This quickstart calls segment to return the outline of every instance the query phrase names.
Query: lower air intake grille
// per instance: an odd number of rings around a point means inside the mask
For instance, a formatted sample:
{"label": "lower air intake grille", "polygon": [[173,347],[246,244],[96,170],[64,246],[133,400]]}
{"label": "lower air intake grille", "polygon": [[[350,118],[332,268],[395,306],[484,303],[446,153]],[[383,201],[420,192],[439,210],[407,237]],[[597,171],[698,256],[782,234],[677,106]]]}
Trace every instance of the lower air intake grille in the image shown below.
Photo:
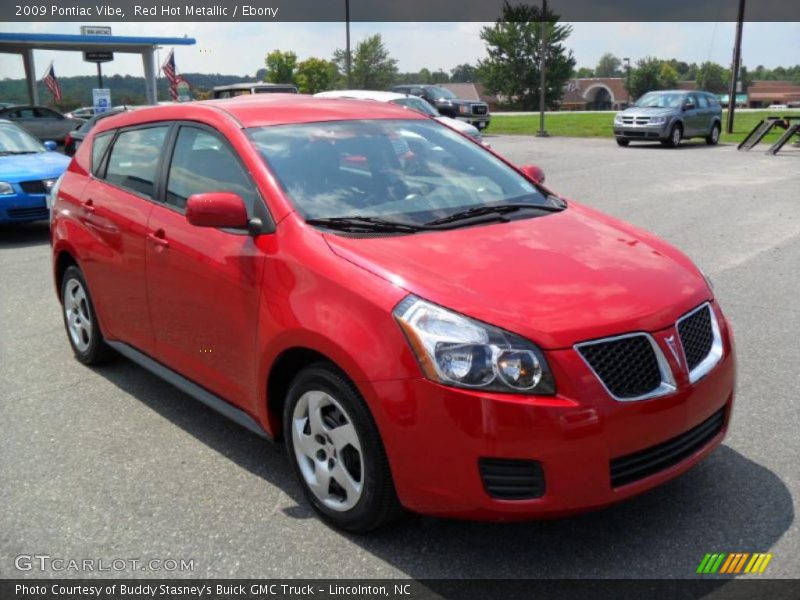
{"label": "lower air intake grille", "polygon": [[641,334],[637,334],[619,338],[582,344],[577,349],[612,395],[619,399],[630,399],[648,395],[658,389],[662,382],[662,376],[654,348],[648,336]]}
{"label": "lower air intake grille", "polygon": [[49,212],[46,206],[41,207],[25,208],[12,208],[7,210],[7,214],[10,219],[41,220],[45,220],[49,219]]}
{"label": "lower air intake grille", "polygon": [[484,486],[489,496],[493,498],[507,500],[522,500],[539,498],[544,495],[545,489],[544,474],[540,463],[532,460],[488,458],[480,458],[479,463],[479,469]]}
{"label": "lower air intake grille", "polygon": [[693,369],[703,361],[712,349],[714,339],[709,306],[705,305],[700,309],[679,321],[677,326],[689,371]]}
{"label": "lower air intake grille", "polygon": [[677,464],[705,446],[722,430],[724,419],[724,407],[701,424],[686,432],[665,442],[641,451],[614,459],[610,461],[610,474],[612,487],[619,487],[645,478]]}

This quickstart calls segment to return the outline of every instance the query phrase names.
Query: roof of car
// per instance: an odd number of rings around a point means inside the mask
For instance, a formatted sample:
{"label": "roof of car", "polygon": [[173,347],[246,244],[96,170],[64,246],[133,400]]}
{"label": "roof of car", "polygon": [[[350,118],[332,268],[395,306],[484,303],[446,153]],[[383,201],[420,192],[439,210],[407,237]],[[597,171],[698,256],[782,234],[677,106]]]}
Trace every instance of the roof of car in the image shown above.
{"label": "roof of car", "polygon": [[316,98],[346,98],[374,100],[384,102],[388,102],[395,100],[409,98],[410,96],[406,94],[395,92],[367,90],[334,90],[315,94]]}
{"label": "roof of car", "polygon": [[226,114],[244,128],[285,124],[343,120],[382,119],[427,119],[422,115],[408,110],[401,106],[388,103],[367,104],[360,99],[316,98],[312,96],[293,94],[265,94],[261,95],[247,95],[231,98],[148,107],[122,113],[98,122],[95,128],[99,131],[150,122],[150,121],[200,119],[204,116],[215,117]]}

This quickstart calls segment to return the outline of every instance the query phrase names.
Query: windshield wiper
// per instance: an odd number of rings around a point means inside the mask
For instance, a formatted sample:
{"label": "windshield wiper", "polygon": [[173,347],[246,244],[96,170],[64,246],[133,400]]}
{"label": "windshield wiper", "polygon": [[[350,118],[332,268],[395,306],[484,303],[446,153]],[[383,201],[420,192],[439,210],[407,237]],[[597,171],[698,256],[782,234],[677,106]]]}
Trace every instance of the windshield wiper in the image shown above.
{"label": "windshield wiper", "polygon": [[539,210],[547,212],[559,212],[565,209],[565,206],[548,205],[529,203],[519,203],[517,204],[485,205],[475,207],[454,213],[445,217],[431,221],[425,224],[426,227],[432,227],[487,215],[503,215],[521,210]]}
{"label": "windshield wiper", "polygon": [[36,151],[18,151],[6,150],[2,150],[1,152],[0,150],[0,155],[17,155],[30,154],[39,153]]}
{"label": "windshield wiper", "polygon": [[426,226],[387,220],[378,217],[360,216],[350,216],[346,217],[314,218],[306,220],[307,224],[345,231],[359,231],[374,232],[397,233],[414,233],[428,229]]}

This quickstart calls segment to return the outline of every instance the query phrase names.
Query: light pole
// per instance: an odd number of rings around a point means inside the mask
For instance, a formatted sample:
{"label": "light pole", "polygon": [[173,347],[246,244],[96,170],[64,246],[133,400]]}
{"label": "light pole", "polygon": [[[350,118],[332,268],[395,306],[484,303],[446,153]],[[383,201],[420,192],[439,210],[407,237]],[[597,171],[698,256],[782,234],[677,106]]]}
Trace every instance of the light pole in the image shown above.
{"label": "light pole", "polygon": [[540,114],[540,130],[536,133],[536,137],[549,137],[548,133],[545,129],[546,89],[546,44],[547,24],[545,20],[547,11],[547,0],[542,0],[542,6],[540,20],[540,54],[539,59],[540,81],[540,100],[539,104]]}
{"label": "light pole", "polygon": [[745,0],[739,0],[738,18],[735,42],[733,52],[733,62],[731,72],[731,78],[729,92],[728,113],[727,117],[726,130],[729,134],[733,133],[734,125],[734,119],[738,78],[741,61],[741,53],[742,35],[745,7]]}
{"label": "light pole", "polygon": [[630,100],[630,90],[629,92],[630,84],[630,77],[631,71],[630,62],[630,58],[626,57],[622,59],[625,64],[626,76],[626,90],[628,93]]}
{"label": "light pole", "polygon": [[350,0],[345,0],[346,31],[346,71],[347,85],[348,89],[352,89],[352,65],[351,52],[350,29]]}

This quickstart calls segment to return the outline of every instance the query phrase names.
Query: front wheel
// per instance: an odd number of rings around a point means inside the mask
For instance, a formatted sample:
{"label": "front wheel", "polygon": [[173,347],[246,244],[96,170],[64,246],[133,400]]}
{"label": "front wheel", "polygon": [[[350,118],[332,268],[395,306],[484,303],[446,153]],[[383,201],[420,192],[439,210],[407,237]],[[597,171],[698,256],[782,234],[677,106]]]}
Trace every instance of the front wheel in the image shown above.
{"label": "front wheel", "polygon": [[337,527],[352,532],[366,532],[386,524],[398,517],[402,512],[394,487],[388,461],[378,430],[366,405],[353,384],[337,369],[327,363],[320,363],[306,368],[297,375],[290,388],[284,410],[284,435],[289,459],[310,503],[323,518]]}
{"label": "front wheel", "polygon": [[682,128],[680,124],[675,124],[670,131],[670,135],[667,139],[662,141],[663,145],[673,148],[677,148],[681,144],[683,132]]}
{"label": "front wheel", "polygon": [[616,138],[616,144],[622,147],[626,147],[630,144],[629,140],[622,139],[618,138]]}
{"label": "front wheel", "polygon": [[714,124],[708,137],[706,137],[706,143],[709,145],[715,145],[719,142],[720,134],[720,127],[719,123],[714,123]]}

